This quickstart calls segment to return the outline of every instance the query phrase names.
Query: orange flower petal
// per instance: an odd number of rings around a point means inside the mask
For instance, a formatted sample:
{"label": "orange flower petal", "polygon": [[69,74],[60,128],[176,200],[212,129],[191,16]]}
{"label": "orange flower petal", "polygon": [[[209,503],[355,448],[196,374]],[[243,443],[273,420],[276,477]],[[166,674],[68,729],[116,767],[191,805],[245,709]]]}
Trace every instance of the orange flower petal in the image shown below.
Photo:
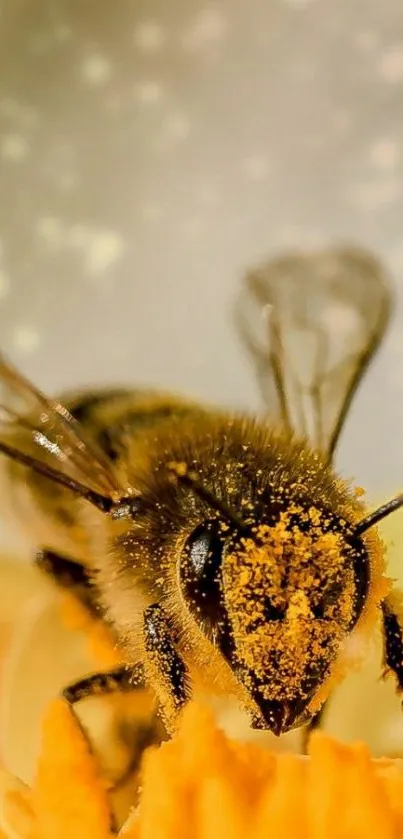
{"label": "orange flower petal", "polygon": [[[126,839],[211,839],[216,835],[223,839],[351,839],[367,839],[371,835],[381,839],[395,839],[403,834],[403,760],[373,760],[364,744],[345,745],[320,733],[313,734],[309,757],[272,753],[255,744],[234,742],[218,729],[210,712],[191,703],[186,709],[177,735],[159,748],[148,749],[143,762],[140,805],[130,817],[120,835]],[[21,839],[111,839],[108,798],[94,758],[72,712],[63,701],[58,700],[51,705],[45,722],[42,753],[32,794],[8,795],[8,806]]]}
{"label": "orange flower petal", "polygon": [[63,700],[57,699],[50,706],[44,724],[42,753],[38,762],[37,773],[33,790],[33,805],[37,821],[37,839],[93,839],[110,839],[110,812],[105,784],[100,777],[97,762],[91,754],[86,740],[71,709]]}

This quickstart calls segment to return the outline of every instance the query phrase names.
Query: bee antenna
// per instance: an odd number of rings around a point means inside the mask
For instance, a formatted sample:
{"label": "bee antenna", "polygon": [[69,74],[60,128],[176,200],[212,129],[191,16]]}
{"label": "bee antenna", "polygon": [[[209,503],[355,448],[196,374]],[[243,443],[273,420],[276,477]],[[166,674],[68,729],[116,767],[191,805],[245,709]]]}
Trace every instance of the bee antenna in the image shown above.
{"label": "bee antenna", "polygon": [[182,485],[187,487],[199,498],[212,508],[221,514],[223,518],[240,530],[246,530],[247,526],[229,506],[222,500],[217,497],[211,490],[204,486],[199,477],[196,473],[184,471],[183,464],[170,464],[170,469],[174,472],[177,479]]}
{"label": "bee antenna", "polygon": [[60,472],[56,469],[7,444],[0,441],[0,452],[31,469],[38,474],[70,490],[81,498],[87,500],[103,512],[110,512],[116,503],[112,497],[107,495],[102,494],[90,488],[84,484]]}
{"label": "bee antenna", "polygon": [[403,506],[403,493],[401,493],[371,513],[359,522],[354,531],[356,535],[360,535],[383,519]]}

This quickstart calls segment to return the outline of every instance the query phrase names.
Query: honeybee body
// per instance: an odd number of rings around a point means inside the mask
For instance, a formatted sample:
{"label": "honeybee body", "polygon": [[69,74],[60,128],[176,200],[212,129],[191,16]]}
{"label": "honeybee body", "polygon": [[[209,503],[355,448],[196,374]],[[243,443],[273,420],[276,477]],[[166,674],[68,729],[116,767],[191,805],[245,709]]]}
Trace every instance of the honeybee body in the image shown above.
{"label": "honeybee body", "polygon": [[[6,362],[0,359],[0,451],[9,456],[7,495],[42,553],[42,566],[60,583],[73,589],[88,608],[111,627],[126,664],[105,678],[100,673],[66,689],[63,696],[72,704],[95,691],[132,690],[145,683],[153,688],[167,728],[173,729],[178,712],[197,687],[237,695],[255,726],[280,733],[315,720],[334,683],[344,673],[352,637],[365,636],[379,616],[383,620],[386,666],[392,669],[403,689],[403,634],[384,572],[383,551],[373,524],[403,503],[403,495],[366,517],[356,493],[338,478],[332,466],[333,454],[355,389],[387,327],[391,295],[378,263],[364,253],[343,249],[282,259],[251,274],[240,321],[241,332],[252,355],[270,413],[267,418],[256,419],[215,410],[167,395],[121,389],[67,396],[59,402],[49,400]],[[255,322],[251,331],[247,319],[255,310]]]}
{"label": "honeybee body", "polygon": [[[353,492],[341,483],[321,456],[279,425],[212,410],[168,395],[121,389],[62,397],[62,403],[79,423],[86,437],[102,449],[122,483],[135,486],[141,501],[134,517],[108,518],[81,500],[73,502],[69,491],[9,460],[10,492],[24,494],[31,510],[25,524],[38,535],[38,547],[66,556],[88,568],[100,613],[112,626],[123,655],[129,665],[146,660],[143,614],[153,603],[162,606],[193,689],[234,695],[247,704],[244,681],[257,700],[262,716],[284,697],[283,680],[293,657],[296,676],[288,691],[289,704],[295,703],[292,722],[314,710],[319,699],[318,689],[330,676],[344,635],[366,622],[381,580],[378,545],[372,539],[352,541],[351,530],[362,509]],[[253,557],[249,594],[231,598],[208,564],[231,552],[233,526],[176,482],[166,467],[185,463],[215,495],[236,512],[249,531],[276,550],[276,540],[284,546],[288,537],[289,556],[284,556],[281,579],[271,581],[275,595],[270,602],[271,556],[261,567],[267,578],[260,605],[256,611],[258,579]],[[304,549],[311,552],[314,541],[337,532],[341,540],[336,549],[344,555],[337,569],[334,556],[309,558],[311,575],[295,559],[300,528],[310,531]],[[273,634],[264,643],[278,646],[278,654],[265,662],[258,630],[270,616]],[[241,666],[246,671],[241,684],[235,677],[233,633],[246,650]],[[250,674],[261,666],[260,681],[270,682],[270,689],[262,697]],[[200,539],[189,548],[189,540],[201,528]],[[278,630],[288,639],[282,646]],[[256,725],[262,726],[253,704]],[[233,594],[237,587],[232,581],[229,590]]]}

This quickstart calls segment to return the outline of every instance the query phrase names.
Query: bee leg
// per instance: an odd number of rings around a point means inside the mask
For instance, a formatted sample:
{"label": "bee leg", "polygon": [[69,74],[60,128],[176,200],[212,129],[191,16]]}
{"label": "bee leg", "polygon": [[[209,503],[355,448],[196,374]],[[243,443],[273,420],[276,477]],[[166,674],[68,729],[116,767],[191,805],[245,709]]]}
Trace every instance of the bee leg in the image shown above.
{"label": "bee leg", "polygon": [[[133,692],[144,687],[144,678],[143,669],[140,664],[133,667],[122,665],[110,671],[102,673],[95,673],[71,683],[62,690],[61,695],[71,708],[78,726],[91,754],[95,754],[91,742],[74,709],[75,705],[81,701],[97,696],[103,696],[118,692]],[[111,832],[113,836],[117,836],[117,828],[111,808],[110,817]],[[113,789],[121,785],[120,777]],[[127,771],[125,771],[125,777],[127,777]]]}
{"label": "bee leg", "polygon": [[81,563],[45,549],[38,552],[35,561],[36,566],[53,580],[56,584],[59,587],[72,592],[91,615],[93,617],[98,619],[102,616],[97,605],[96,594],[92,580],[90,575],[86,569]]}
{"label": "bee leg", "polygon": [[386,672],[392,671],[397,679],[399,692],[403,692],[403,622],[394,609],[390,602],[389,598],[385,598],[381,605],[383,622],[384,650],[384,663]]}
{"label": "bee leg", "polygon": [[[102,673],[95,673],[69,684],[62,691],[62,696],[68,703],[72,707],[83,700],[97,696],[104,696],[114,693],[132,693],[146,689],[143,666],[138,664],[133,667],[122,665],[110,671]],[[159,744],[167,737],[167,733],[159,719],[154,714],[148,723],[122,724],[122,738],[133,755],[122,775],[114,782],[113,791],[124,785],[129,778],[138,769],[142,754],[147,747],[153,744]],[[79,721],[77,721],[86,739],[88,739]]]}
{"label": "bee leg", "polygon": [[74,682],[65,687],[62,691],[63,698],[72,706],[83,700],[97,696],[104,696],[112,693],[121,692],[135,692],[136,690],[144,688],[144,683],[143,668],[139,665],[132,667],[121,665],[112,670],[105,672],[95,673]]}
{"label": "bee leg", "polygon": [[[72,709],[78,726],[92,755],[93,751],[91,741],[73,709],[76,704],[83,700],[97,696],[103,696],[116,692],[134,692],[145,688],[143,669],[141,665],[137,665],[133,668],[122,666],[105,673],[94,673],[65,687],[62,692],[62,696],[68,703]],[[110,791],[115,793],[133,778],[139,770],[143,753],[150,745],[159,745],[162,741],[167,739],[167,733],[161,721],[153,714],[148,724],[145,720],[141,724],[127,721],[126,725],[122,724],[122,729],[120,733],[130,755],[128,762],[126,766],[110,787]]]}
{"label": "bee leg", "polygon": [[136,725],[122,723],[119,732],[122,742],[126,747],[132,756],[129,760],[125,769],[113,784],[113,791],[115,792],[122,787],[139,771],[143,754],[147,748],[153,745],[158,747],[164,741],[168,739],[167,733],[161,719],[154,715],[149,723],[145,722],[141,724],[137,723]]}
{"label": "bee leg", "polygon": [[318,729],[322,726],[324,717],[327,709],[329,700],[326,700],[319,710],[314,715],[304,728],[302,736],[302,753],[307,754],[308,750],[309,742],[312,732]]}
{"label": "bee leg", "polygon": [[160,712],[167,730],[172,732],[175,726],[175,719],[189,697],[189,685],[188,672],[185,664],[175,648],[175,640],[167,617],[162,607],[156,603],[146,609],[143,616],[144,622],[144,636],[146,656],[145,669],[149,682],[155,690],[160,707]]}

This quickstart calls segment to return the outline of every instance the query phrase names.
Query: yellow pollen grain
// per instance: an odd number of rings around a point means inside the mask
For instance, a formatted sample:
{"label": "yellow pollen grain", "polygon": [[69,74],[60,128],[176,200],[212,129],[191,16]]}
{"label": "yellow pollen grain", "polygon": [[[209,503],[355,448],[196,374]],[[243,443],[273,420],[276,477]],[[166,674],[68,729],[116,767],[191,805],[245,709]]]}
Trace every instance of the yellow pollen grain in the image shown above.
{"label": "yellow pollen grain", "polygon": [[301,618],[307,618],[311,616],[311,611],[308,599],[305,593],[301,591],[296,591],[291,597],[289,606],[287,612],[287,617],[289,621],[298,620]]}
{"label": "yellow pollen grain", "polygon": [[167,464],[168,469],[174,472],[179,477],[185,477],[188,473],[188,465],[184,462],[178,462],[172,461]]}

